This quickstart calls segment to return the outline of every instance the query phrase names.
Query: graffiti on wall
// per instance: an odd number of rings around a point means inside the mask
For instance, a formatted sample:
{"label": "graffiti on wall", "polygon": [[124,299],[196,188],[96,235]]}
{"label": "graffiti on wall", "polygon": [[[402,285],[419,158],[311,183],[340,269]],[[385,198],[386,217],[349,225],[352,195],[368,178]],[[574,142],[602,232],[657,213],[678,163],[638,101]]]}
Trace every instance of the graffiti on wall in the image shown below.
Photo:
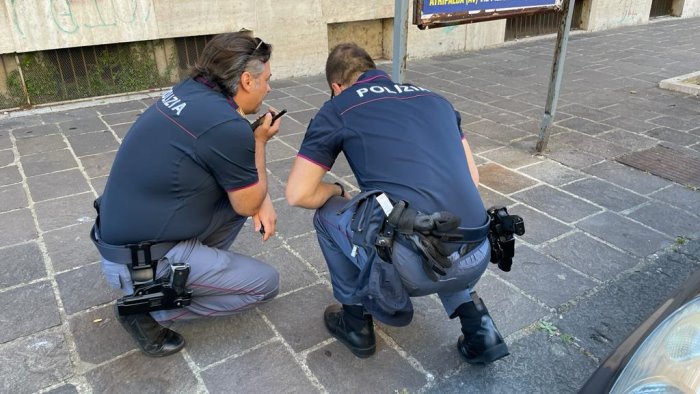
{"label": "graffiti on wall", "polygon": [[[88,30],[92,30],[141,24],[147,24],[151,16],[153,5],[153,0],[44,0],[44,5],[38,5],[36,1],[18,0],[9,0],[9,12],[15,32],[18,36],[23,37],[27,35],[28,30],[37,28],[50,29],[63,34],[74,34]],[[41,26],[35,26],[38,21]]]}

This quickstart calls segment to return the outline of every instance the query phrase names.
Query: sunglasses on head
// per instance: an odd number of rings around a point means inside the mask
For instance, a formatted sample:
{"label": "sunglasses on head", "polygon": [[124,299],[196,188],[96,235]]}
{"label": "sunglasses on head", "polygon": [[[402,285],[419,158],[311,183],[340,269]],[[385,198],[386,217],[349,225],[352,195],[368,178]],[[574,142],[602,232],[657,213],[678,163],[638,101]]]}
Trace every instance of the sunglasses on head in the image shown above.
{"label": "sunglasses on head", "polygon": [[265,48],[268,44],[267,44],[261,39],[257,37],[255,39],[257,42],[256,46],[251,53],[251,55],[255,54],[255,52],[259,50],[264,44]]}

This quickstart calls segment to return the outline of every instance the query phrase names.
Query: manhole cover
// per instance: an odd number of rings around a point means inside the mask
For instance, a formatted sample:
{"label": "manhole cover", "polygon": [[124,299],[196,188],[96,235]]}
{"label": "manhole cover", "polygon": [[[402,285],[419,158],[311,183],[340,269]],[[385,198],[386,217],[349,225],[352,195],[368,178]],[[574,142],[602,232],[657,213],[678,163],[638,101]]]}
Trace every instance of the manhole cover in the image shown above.
{"label": "manhole cover", "polygon": [[700,188],[700,158],[684,152],[660,145],[649,149],[631,153],[622,156],[617,159],[618,162],[632,167],[681,184]]}

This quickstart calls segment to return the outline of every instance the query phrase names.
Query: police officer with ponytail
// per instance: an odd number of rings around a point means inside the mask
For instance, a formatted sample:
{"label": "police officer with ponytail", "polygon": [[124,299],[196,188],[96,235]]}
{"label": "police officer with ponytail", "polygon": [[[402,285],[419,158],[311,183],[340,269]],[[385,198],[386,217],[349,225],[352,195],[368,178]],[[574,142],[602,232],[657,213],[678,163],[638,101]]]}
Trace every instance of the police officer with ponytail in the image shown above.
{"label": "police officer with ponytail", "polygon": [[206,316],[222,316],[242,311],[271,299],[278,293],[279,275],[272,266],[229,249],[248,217],[252,217],[256,232],[264,228],[263,241],[274,235],[277,217],[268,192],[265,152],[267,143],[278,131],[281,121],[272,122],[272,114],[265,114],[259,127],[254,130],[244,116],[258,112],[265,97],[269,91],[271,45],[246,33],[227,33],[216,36],[207,43],[189,77],[168,91],[139,117],[124,139],[117,153],[103,195],[94,203],[99,214],[91,235],[102,257],[102,268],[107,281],[126,295],[115,304],[117,318],[147,356],[160,357],[178,352],[184,345],[184,337],[166,327],[172,322]]}

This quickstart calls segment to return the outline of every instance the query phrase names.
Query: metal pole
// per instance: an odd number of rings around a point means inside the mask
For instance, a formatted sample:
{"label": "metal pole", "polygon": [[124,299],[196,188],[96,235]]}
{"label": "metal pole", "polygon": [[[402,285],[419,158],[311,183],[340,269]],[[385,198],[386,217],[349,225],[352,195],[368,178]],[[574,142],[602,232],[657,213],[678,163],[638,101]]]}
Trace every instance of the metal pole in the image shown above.
{"label": "metal pole", "polygon": [[536,147],[537,153],[542,153],[547,147],[549,136],[549,132],[548,128],[551,124],[555,114],[560,88],[569,34],[571,22],[573,14],[575,0],[564,0],[562,11],[565,15],[558,32],[557,40],[557,44],[555,52],[549,89],[544,116],[540,126],[540,130]]}
{"label": "metal pole", "polygon": [[408,17],[409,0],[395,0],[395,7],[394,22],[393,37],[392,68],[393,80],[398,83],[403,83],[405,78],[407,43]]}

